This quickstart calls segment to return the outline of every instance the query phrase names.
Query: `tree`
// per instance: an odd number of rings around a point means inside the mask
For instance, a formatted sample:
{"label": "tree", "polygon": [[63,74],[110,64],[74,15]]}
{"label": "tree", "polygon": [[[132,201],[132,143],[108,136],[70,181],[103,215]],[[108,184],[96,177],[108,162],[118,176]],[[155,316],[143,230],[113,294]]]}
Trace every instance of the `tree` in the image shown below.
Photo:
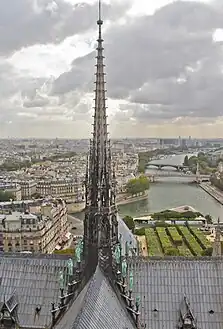
{"label": "tree", "polygon": [[135,227],[135,223],[134,222],[133,217],[129,216],[125,216],[123,219],[123,220],[127,226],[131,231],[134,231]]}
{"label": "tree", "polygon": [[139,164],[138,167],[138,172],[144,174],[145,172],[145,165],[141,164]]}
{"label": "tree", "polygon": [[129,195],[130,193],[133,197],[133,195],[137,195],[143,193],[147,190],[149,189],[149,181],[147,177],[143,175],[139,176],[141,177],[130,179],[126,185],[126,191]]}
{"label": "tree", "polygon": [[165,223],[164,219],[163,221],[156,221],[155,224],[156,227],[168,227],[168,225],[169,224]]}
{"label": "tree", "polygon": [[136,229],[134,230],[134,234],[140,236],[144,236],[145,234],[145,227],[141,227],[143,228]]}
{"label": "tree", "polygon": [[212,256],[213,250],[213,248],[211,247],[208,248],[202,251],[201,255],[204,256]]}
{"label": "tree", "polygon": [[190,167],[189,166],[189,159],[187,154],[184,159],[184,163],[183,161],[184,166]]}
{"label": "tree", "polygon": [[205,214],[205,219],[207,220],[207,224],[212,224],[213,223],[213,219],[212,219],[211,215],[207,214],[206,216]]}
{"label": "tree", "polygon": [[221,173],[219,177],[217,174],[212,174],[210,177],[210,181],[212,185],[213,185],[222,191],[223,191],[223,174]]}
{"label": "tree", "polygon": [[0,191],[0,202],[3,202],[13,200],[15,199],[14,195],[10,192],[6,191]]}
{"label": "tree", "polygon": [[30,196],[35,199],[40,199],[41,198],[41,194],[37,192],[34,193]]}

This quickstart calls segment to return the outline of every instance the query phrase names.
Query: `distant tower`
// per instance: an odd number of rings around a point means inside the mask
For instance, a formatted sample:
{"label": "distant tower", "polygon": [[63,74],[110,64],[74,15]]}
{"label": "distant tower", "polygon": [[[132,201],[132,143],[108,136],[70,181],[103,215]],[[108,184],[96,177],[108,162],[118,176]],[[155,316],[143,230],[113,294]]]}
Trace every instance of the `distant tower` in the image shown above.
{"label": "distant tower", "polygon": [[218,165],[218,172],[221,173],[223,172],[223,164],[221,160]]}
{"label": "distant tower", "polygon": [[98,26],[97,54],[96,59],[96,74],[95,89],[94,110],[93,137],[90,143],[90,149],[86,173],[85,185],[86,189],[86,193],[85,197],[86,203],[86,207],[84,223],[84,253],[85,267],[87,275],[93,273],[98,263],[102,265],[105,270],[111,270],[112,266],[112,249],[118,242],[118,228],[116,204],[116,184],[114,172],[112,166],[110,141],[108,138],[106,108],[106,95],[104,65],[102,30],[102,26],[103,22],[101,18],[101,1],[99,0],[99,18],[97,22]]}
{"label": "distant tower", "polygon": [[215,237],[213,247],[213,251],[212,256],[215,257],[220,257],[222,255],[221,238],[220,220],[220,219],[221,218],[218,218],[218,222],[215,228]]}
{"label": "distant tower", "polygon": [[188,141],[188,146],[189,148],[192,144],[191,136],[189,136]]}
{"label": "distant tower", "polygon": [[200,168],[199,163],[197,160],[196,174],[196,179],[197,183],[200,183]]}

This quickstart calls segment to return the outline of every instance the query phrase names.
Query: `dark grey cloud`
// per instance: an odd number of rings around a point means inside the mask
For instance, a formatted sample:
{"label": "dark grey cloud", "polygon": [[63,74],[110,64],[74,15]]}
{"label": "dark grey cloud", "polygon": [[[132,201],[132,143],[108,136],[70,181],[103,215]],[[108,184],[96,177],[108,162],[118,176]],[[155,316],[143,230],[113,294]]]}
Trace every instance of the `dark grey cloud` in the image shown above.
{"label": "dark grey cloud", "polygon": [[32,99],[24,100],[23,105],[23,106],[27,108],[40,107],[44,107],[48,105],[49,103],[49,99],[46,97],[36,96],[38,97],[36,97]]}
{"label": "dark grey cloud", "polygon": [[30,97],[35,94],[37,89],[45,82],[45,78],[34,78],[30,76],[25,76],[27,77],[22,76],[15,70],[13,66],[6,61],[0,58],[0,98],[1,100],[5,99],[9,99],[12,96],[17,93],[21,93],[22,98],[23,97]]}
{"label": "dark grey cloud", "polygon": [[[214,117],[223,116],[222,103],[223,86],[222,67],[223,62],[222,43],[213,43],[213,33],[215,29],[223,27],[223,8],[198,2],[178,1],[164,7],[157,11],[154,15],[131,19],[124,25],[113,27],[105,34],[105,51],[107,68],[108,96],[112,98],[128,100],[132,105],[123,107],[119,111],[126,111],[123,117],[120,112],[120,117],[126,118],[126,112],[129,108],[128,116],[139,120],[172,120],[177,117]],[[72,70],[61,75],[55,82],[53,92],[57,94],[68,92],[75,89],[88,91],[93,89],[93,70],[95,52],[74,61]]]}
{"label": "dark grey cloud", "polygon": [[94,77],[94,68],[95,52],[93,52],[83,57],[76,59],[73,63],[73,67],[71,71],[63,73],[63,74],[59,76],[54,83],[52,91],[53,94],[61,95],[67,92],[73,91],[73,90],[81,88],[83,90],[84,88],[87,92],[92,90],[92,84]]}
{"label": "dark grey cloud", "polygon": [[[20,49],[20,48],[36,44],[59,43],[69,36],[81,33],[95,26],[95,22],[97,15],[97,1],[92,5],[84,3],[84,2],[74,6],[62,0],[0,0],[0,54],[7,54]],[[106,4],[103,5],[103,9],[104,17],[112,20],[121,16],[128,8],[127,4],[124,0],[123,4],[110,5]]]}

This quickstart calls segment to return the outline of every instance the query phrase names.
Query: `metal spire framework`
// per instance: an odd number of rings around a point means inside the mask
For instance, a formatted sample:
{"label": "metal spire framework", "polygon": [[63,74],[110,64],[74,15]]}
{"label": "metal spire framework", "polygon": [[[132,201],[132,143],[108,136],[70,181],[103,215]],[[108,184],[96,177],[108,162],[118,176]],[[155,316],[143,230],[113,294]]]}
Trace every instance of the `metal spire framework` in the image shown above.
{"label": "metal spire framework", "polygon": [[96,71],[94,108],[93,137],[90,142],[90,150],[87,165],[85,184],[86,190],[86,207],[84,223],[84,258],[87,271],[92,273],[99,261],[106,267],[111,267],[112,263],[112,250],[114,246],[118,241],[118,227],[116,206],[115,198],[116,194],[115,190],[116,186],[114,172],[112,166],[110,141],[108,138],[107,127],[106,104],[106,95],[104,65],[102,30],[103,22],[101,16],[101,0],[99,0],[99,15],[97,23],[98,27],[98,31],[96,65]]}

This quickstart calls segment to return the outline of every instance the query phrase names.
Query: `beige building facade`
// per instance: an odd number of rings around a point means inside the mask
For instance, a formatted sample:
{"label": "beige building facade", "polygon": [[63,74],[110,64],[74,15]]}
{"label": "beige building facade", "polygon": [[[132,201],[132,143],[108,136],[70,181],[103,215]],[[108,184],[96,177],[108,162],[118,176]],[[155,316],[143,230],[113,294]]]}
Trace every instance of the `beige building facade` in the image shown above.
{"label": "beige building facade", "polygon": [[37,193],[36,192],[36,188],[37,184],[35,181],[28,180],[28,181],[23,180],[25,181],[20,181],[19,184],[21,187],[21,195],[23,200],[30,200],[32,198],[33,194]]}
{"label": "beige building facade", "polygon": [[67,200],[71,200],[81,202],[84,198],[84,188],[82,183],[78,180],[70,179],[67,179],[63,180],[57,180],[43,181],[39,181],[37,185],[36,192],[42,196],[43,197],[63,198],[63,199]]}
{"label": "beige building facade", "polygon": [[13,183],[1,183],[0,186],[0,191],[12,193],[10,194],[12,195],[14,200],[16,201],[20,201],[22,199],[21,186],[19,184]]}
{"label": "beige building facade", "polygon": [[[65,202],[59,199],[50,205],[41,206],[41,212],[34,214],[27,212],[23,213],[19,212],[12,212],[8,214],[0,214],[0,234],[4,252],[21,252],[44,253],[51,253],[55,250],[57,246],[68,240],[69,234],[69,225],[67,217],[67,210]],[[47,215],[43,215],[46,211]],[[44,210],[45,207],[47,211]]]}

